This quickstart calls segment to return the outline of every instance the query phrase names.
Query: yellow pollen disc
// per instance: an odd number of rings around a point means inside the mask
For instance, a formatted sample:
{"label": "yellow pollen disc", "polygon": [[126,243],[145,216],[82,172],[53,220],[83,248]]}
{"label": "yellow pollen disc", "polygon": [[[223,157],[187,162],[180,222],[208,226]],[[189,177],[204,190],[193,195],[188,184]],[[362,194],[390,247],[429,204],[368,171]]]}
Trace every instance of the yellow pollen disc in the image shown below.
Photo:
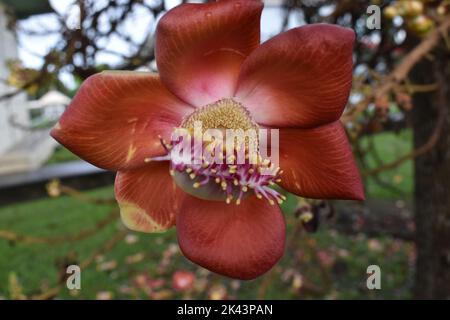
{"label": "yellow pollen disc", "polygon": [[211,104],[201,107],[191,114],[183,121],[182,126],[183,128],[194,129],[194,123],[198,121],[202,122],[202,127],[204,131],[211,128],[214,129],[240,129],[244,130],[253,129],[257,130],[258,126],[252,119],[249,113],[243,105],[231,99],[222,99]]}
{"label": "yellow pollen disc", "polygon": [[[234,146],[235,150],[240,150],[244,146],[247,152],[251,145],[253,150],[258,151],[258,131],[259,127],[257,123],[252,119],[250,114],[246,108],[240,103],[230,98],[225,98],[199,108],[188,116],[182,121],[181,126],[189,131],[196,138],[201,139],[203,134],[209,129],[214,129],[221,130],[224,138],[229,134],[226,130],[228,129],[237,130],[232,133],[234,136]],[[216,147],[215,142],[208,143],[203,147],[210,151]],[[233,163],[236,159],[235,155],[231,155],[231,157],[227,157],[227,163]],[[194,129],[200,122],[202,133]],[[222,160],[224,156],[219,152],[218,156]],[[223,152],[224,145],[219,145]],[[246,151],[244,156],[248,159],[248,155]],[[230,173],[235,173],[232,169]],[[243,142],[246,146],[242,145]]]}

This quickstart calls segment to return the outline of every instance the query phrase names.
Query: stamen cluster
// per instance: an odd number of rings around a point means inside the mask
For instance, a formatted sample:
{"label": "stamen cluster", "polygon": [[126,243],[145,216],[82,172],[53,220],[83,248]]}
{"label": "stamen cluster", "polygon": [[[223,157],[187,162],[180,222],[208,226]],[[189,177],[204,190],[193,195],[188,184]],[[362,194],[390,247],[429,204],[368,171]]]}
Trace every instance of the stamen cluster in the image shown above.
{"label": "stamen cluster", "polygon": [[[259,156],[255,164],[250,162],[247,156],[245,163],[241,164],[237,162],[237,155],[231,155],[227,157],[224,150],[219,158],[223,159],[222,163],[214,162],[208,162],[206,158],[202,157],[201,161],[195,161],[194,155],[199,153],[196,149],[196,144],[192,144],[191,158],[180,161],[179,155],[175,148],[176,144],[171,144],[161,139],[161,143],[168,153],[165,156],[148,159],[151,161],[160,160],[158,161],[166,160],[170,161],[170,172],[172,176],[177,172],[187,174],[192,181],[192,188],[197,189],[203,187],[208,187],[213,183],[217,184],[223,192],[225,201],[228,203],[235,202],[238,206],[249,191],[253,191],[256,196],[260,199],[266,198],[272,206],[276,203],[280,204],[287,198],[272,188],[275,184],[281,182],[280,176],[283,172],[268,159],[263,159]],[[204,149],[208,146],[201,145]]]}

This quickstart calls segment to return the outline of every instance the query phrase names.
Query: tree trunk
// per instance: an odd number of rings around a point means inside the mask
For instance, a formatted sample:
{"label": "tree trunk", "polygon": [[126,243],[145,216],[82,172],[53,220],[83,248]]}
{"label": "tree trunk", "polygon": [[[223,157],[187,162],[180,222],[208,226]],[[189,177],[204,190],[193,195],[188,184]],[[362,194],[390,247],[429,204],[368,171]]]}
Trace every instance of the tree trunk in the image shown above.
{"label": "tree trunk", "polygon": [[413,114],[414,146],[418,148],[426,144],[433,132],[440,129],[439,137],[431,150],[415,159],[415,196],[414,200],[415,210],[417,263],[416,261],[414,296],[418,299],[450,299],[450,69],[448,48],[443,47],[436,50],[433,55],[432,59],[427,58],[417,64],[411,75],[413,84],[429,84],[436,83],[438,87],[437,91],[425,93],[417,93],[413,98],[414,107]]}

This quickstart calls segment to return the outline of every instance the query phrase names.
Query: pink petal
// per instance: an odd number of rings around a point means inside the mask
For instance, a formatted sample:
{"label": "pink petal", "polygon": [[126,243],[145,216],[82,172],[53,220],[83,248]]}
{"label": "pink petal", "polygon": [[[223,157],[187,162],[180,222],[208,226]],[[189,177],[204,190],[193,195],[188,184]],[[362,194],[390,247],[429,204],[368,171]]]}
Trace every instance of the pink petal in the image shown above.
{"label": "pink petal", "polygon": [[207,201],[187,196],[177,219],[177,233],[180,247],[185,256],[195,263],[200,265],[212,271],[229,277],[241,279],[253,279],[268,271],[280,259],[283,254],[285,243],[285,222],[279,206],[270,206],[267,201],[260,200],[253,196],[246,199],[239,206],[219,201]]}
{"label": "pink petal", "polygon": [[172,130],[181,123],[183,116],[193,110],[170,93],[161,83],[158,77],[149,73],[127,72],[102,72],[87,79],[83,84],[70,105],[50,134],[59,142],[71,151],[87,161],[99,167],[111,170],[119,170],[143,166],[145,158],[163,154],[164,152],[158,137],[160,135],[169,141]]}
{"label": "pink petal", "polygon": [[250,55],[243,65],[239,80],[236,96],[251,112],[255,120],[259,123],[271,126],[286,127],[311,127],[332,122],[339,119],[347,102],[352,82],[352,49],[355,36],[353,30],[334,25],[320,24],[313,24],[290,30],[279,35],[264,43]]}
{"label": "pink petal", "polygon": [[225,97],[233,96],[240,67],[244,59],[259,45],[260,37],[260,17],[263,5],[260,1],[236,1],[222,1],[203,4],[183,4],[171,10],[163,16],[157,27],[156,36],[156,58],[158,67],[162,80],[173,93],[194,106],[202,106]]}
{"label": "pink petal", "polygon": [[312,129],[280,129],[280,167],[285,172],[281,175],[282,181],[280,185],[288,191],[303,197],[325,199],[347,199],[364,200],[364,192],[359,172],[354,160],[353,155],[344,130],[341,124],[339,121]]}
{"label": "pink petal", "polygon": [[139,168],[125,171],[121,171],[117,173],[115,185],[115,194],[120,208],[122,220],[127,227],[135,231],[148,232],[161,232],[166,230],[175,224],[175,219],[180,207],[180,204],[184,197],[184,193],[174,184],[173,180],[169,174],[169,167],[168,162],[155,162]]}

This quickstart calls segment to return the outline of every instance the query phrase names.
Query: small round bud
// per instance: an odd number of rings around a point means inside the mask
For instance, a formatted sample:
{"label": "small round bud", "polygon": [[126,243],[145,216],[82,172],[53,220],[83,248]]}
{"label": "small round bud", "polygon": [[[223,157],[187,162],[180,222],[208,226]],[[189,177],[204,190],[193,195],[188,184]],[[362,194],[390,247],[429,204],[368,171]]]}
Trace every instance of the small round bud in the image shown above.
{"label": "small round bud", "polygon": [[408,0],[410,1],[405,1],[403,2],[404,10],[404,16],[411,17],[415,17],[423,13],[424,6],[422,2],[421,1],[413,0],[415,1]]}
{"label": "small round bud", "polygon": [[424,35],[428,33],[433,27],[434,26],[434,22],[429,18],[428,17],[423,15],[420,15],[416,17],[410,22],[408,24],[411,30],[419,35]]}
{"label": "small round bud", "polygon": [[398,14],[397,8],[393,6],[389,6],[385,8],[383,14],[384,12],[384,16],[388,19],[391,20],[397,16]]}
{"label": "small round bud", "polygon": [[437,8],[437,14],[443,16],[448,12],[446,11],[448,11],[446,6],[442,4]]}

